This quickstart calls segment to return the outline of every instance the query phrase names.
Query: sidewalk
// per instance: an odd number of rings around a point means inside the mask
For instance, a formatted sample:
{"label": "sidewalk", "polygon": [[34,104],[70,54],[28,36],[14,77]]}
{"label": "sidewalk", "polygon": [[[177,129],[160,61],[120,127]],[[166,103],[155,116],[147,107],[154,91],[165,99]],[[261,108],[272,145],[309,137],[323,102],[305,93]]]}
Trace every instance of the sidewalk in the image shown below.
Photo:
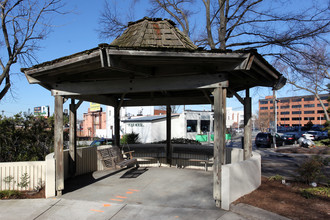
{"label": "sidewalk", "polygon": [[212,195],[213,173],[202,171],[185,169],[167,168],[140,168],[137,170],[124,170],[114,174],[104,171],[100,172],[96,172],[91,175],[81,176],[66,182],[66,192],[60,197],[48,199],[20,200],[4,200],[0,201],[0,219],[17,219],[21,220],[30,219],[68,219],[72,220],[77,219],[130,219],[138,220],[153,219],[161,220],[164,219],[201,219],[205,220],[212,219],[221,219],[225,220],[240,219],[287,219],[276,214],[244,204],[240,204],[233,206],[231,211],[227,211],[216,208]]}

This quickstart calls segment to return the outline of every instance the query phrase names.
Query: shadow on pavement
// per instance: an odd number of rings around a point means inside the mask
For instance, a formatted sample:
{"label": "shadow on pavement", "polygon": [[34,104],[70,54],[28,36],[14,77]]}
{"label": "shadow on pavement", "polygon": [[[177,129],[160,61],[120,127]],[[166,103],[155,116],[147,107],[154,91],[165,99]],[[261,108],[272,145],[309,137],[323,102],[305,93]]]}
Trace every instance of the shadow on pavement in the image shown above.
{"label": "shadow on pavement", "polygon": [[125,170],[129,170],[123,174],[120,178],[136,178],[148,170],[147,168],[140,169],[138,168],[125,168],[123,169],[116,170],[112,170],[108,171],[111,173],[108,173],[98,178],[93,177],[93,172],[87,174],[81,175],[67,179],[64,184],[65,186],[63,192],[63,194],[71,192],[87,186],[117,174]]}

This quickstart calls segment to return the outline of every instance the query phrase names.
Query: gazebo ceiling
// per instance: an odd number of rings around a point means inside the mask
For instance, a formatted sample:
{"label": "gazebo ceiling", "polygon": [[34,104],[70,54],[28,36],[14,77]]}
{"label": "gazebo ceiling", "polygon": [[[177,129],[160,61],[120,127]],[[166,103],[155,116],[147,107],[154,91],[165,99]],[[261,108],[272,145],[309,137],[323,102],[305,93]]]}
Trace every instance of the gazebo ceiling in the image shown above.
{"label": "gazebo ceiling", "polygon": [[101,44],[96,48],[37,65],[26,69],[22,69],[30,83],[37,83],[51,91],[53,95],[58,95],[115,106],[119,99],[123,106],[179,104],[209,104],[213,102],[212,89],[221,86],[229,87],[234,92],[258,86],[272,87],[277,89],[285,84],[285,78],[260,55],[255,50],[245,51],[209,51],[197,49],[195,45],[168,20],[153,19],[145,18],[130,25],[124,33],[110,44]]}

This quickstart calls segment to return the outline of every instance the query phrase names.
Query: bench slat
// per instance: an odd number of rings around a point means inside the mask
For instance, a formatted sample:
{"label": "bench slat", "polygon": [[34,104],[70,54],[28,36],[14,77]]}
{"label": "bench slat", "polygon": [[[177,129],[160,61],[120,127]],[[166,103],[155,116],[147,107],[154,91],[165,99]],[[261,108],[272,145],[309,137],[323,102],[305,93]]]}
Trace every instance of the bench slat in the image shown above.
{"label": "bench slat", "polygon": [[117,168],[117,166],[120,166],[121,168],[133,165],[138,165],[137,159],[133,158],[135,159],[132,158],[132,153],[133,151],[128,152],[124,152],[130,154],[131,158],[129,159],[124,159],[118,147],[112,146],[112,147],[100,149],[101,150],[97,150],[97,154],[98,154],[101,161],[105,168]]}

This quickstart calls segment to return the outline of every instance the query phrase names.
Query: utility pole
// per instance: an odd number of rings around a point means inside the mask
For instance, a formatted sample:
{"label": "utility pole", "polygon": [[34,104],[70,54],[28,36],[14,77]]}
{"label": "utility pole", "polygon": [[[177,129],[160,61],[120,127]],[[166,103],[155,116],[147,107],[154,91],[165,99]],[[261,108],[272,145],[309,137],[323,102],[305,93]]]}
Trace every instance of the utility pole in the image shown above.
{"label": "utility pole", "polygon": [[274,110],[274,129],[273,140],[274,148],[277,148],[276,144],[276,140],[277,126],[277,112],[276,97],[276,91],[277,90],[273,89],[273,104],[274,108],[273,106]]}

